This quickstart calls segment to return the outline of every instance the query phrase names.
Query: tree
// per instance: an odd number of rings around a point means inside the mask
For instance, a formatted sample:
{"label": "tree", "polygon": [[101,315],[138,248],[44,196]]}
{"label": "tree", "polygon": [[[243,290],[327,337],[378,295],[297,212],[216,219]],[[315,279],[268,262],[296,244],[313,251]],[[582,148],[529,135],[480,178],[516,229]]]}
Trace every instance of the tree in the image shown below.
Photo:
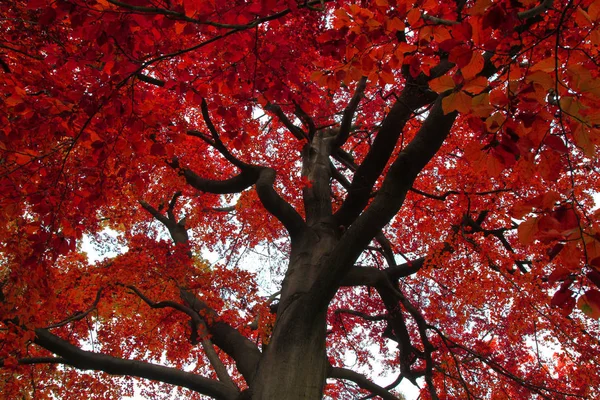
{"label": "tree", "polygon": [[[177,396],[226,399],[400,398],[395,388],[403,378],[420,386],[422,398],[594,398],[599,396],[600,226],[592,195],[600,191],[600,168],[595,153],[600,141],[599,86],[600,2],[589,0],[478,0],[472,1],[336,0],[202,0],[20,0],[0,3],[0,168],[1,172],[0,345],[1,391],[11,398],[118,398],[132,393],[134,382],[152,398]],[[80,244],[91,237],[102,251],[121,250],[97,262],[89,262]],[[388,386],[376,385],[367,371],[376,362],[397,379]],[[221,258],[212,264],[206,260],[209,251]]]}

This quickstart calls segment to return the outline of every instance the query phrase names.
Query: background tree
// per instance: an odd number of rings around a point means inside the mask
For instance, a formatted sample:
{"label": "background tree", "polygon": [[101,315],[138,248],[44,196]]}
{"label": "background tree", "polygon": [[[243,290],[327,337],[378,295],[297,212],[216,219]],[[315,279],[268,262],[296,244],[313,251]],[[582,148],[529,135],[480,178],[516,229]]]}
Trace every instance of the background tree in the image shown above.
{"label": "background tree", "polygon": [[[505,0],[447,1],[209,0],[31,0],[0,3],[0,207],[0,333],[1,391],[7,398],[116,398],[133,393],[134,381],[147,396],[234,399],[399,398],[394,389],[402,379],[421,385],[422,398],[595,398],[599,396],[600,226],[592,195],[600,190],[599,167],[595,152],[600,140],[598,60],[600,5],[599,1]],[[117,249],[119,255],[89,263],[80,245],[87,236],[105,252]],[[373,383],[368,372],[375,362],[396,379],[387,387]],[[220,259],[211,265],[203,259],[210,252]]]}

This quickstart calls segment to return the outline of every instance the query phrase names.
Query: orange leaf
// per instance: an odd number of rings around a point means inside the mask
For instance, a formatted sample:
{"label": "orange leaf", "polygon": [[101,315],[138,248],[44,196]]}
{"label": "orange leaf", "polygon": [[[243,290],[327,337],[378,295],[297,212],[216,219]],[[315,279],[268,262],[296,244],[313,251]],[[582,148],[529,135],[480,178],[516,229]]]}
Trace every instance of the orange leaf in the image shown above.
{"label": "orange leaf", "polygon": [[595,146],[592,142],[587,128],[582,124],[577,124],[577,127],[573,133],[575,144],[582,149],[585,154],[589,157],[594,157],[595,153]]}
{"label": "orange leaf", "polygon": [[471,80],[470,80],[463,85],[463,90],[472,94],[477,94],[481,93],[484,89],[486,89],[488,85],[488,81],[486,77],[482,76],[479,76],[475,78]]}
{"label": "orange leaf", "polygon": [[455,92],[443,98],[442,103],[442,108],[445,115],[453,111],[457,111],[461,113],[468,113],[471,109],[471,97],[463,91],[458,91],[460,92]]}
{"label": "orange leaf", "polygon": [[539,71],[550,72],[554,71],[555,69],[556,62],[555,57],[549,57],[533,65],[530,69],[531,72]]}
{"label": "orange leaf", "polygon": [[478,74],[482,71],[485,63],[483,56],[478,52],[473,52],[472,56],[468,64],[461,69],[462,74],[466,81],[474,78]]}
{"label": "orange leaf", "polygon": [[455,85],[456,86],[454,81],[451,77],[447,75],[443,75],[443,76],[433,79],[428,83],[431,89],[438,93],[442,93],[448,90],[454,89]]}
{"label": "orange leaf", "polygon": [[555,86],[555,79],[547,72],[540,70],[533,72],[526,76],[526,82],[533,82],[538,84],[542,86],[546,91]]}
{"label": "orange leaf", "polygon": [[408,12],[407,16],[407,20],[410,26],[415,26],[415,25],[421,18],[421,12],[418,8],[413,8]]}
{"label": "orange leaf", "polygon": [[532,243],[535,235],[539,231],[538,224],[538,220],[535,216],[521,223],[518,227],[517,231],[518,237],[521,242],[526,245]]}
{"label": "orange leaf", "polygon": [[600,318],[600,291],[593,289],[591,289],[578,299],[577,304],[578,308],[585,314],[590,317],[596,319]]}

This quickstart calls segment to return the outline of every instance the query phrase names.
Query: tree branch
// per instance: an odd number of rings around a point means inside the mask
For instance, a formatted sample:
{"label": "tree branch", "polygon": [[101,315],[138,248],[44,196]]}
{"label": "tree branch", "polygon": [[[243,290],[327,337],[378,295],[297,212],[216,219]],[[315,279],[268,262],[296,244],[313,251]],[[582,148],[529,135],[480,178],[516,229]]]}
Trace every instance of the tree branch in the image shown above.
{"label": "tree branch", "polygon": [[308,138],[312,138],[317,129],[313,120],[302,108],[301,106],[294,101],[295,109],[295,114],[300,120],[308,129]]}
{"label": "tree branch", "polygon": [[453,195],[457,195],[463,193],[466,195],[474,195],[481,196],[495,194],[505,192],[512,192],[514,189],[499,189],[487,191],[477,192],[462,192],[454,190],[444,192],[444,193],[439,195],[433,194],[428,193],[412,187],[410,191],[423,196],[429,198],[442,201],[446,200],[448,196]]}
{"label": "tree branch", "polygon": [[162,80],[148,76],[140,72],[135,75],[135,77],[142,81],[146,83],[161,87],[165,87],[165,82]]}
{"label": "tree branch", "polygon": [[332,378],[340,379],[349,380],[357,384],[359,387],[379,396],[385,400],[400,400],[394,396],[382,387],[374,383],[369,380],[363,375],[349,369],[337,367],[331,367],[328,376]]}
{"label": "tree branch", "polygon": [[[122,285],[131,290],[147,304],[152,308],[156,309],[170,307],[186,314],[191,318],[194,325],[191,329],[196,329],[197,326],[202,326],[207,333],[208,331],[206,325],[197,312],[188,307],[173,301],[167,301],[155,302],[147,297],[138,289],[132,285]],[[238,390],[237,386],[236,386],[219,357],[214,348],[211,341],[206,337],[201,339],[201,344],[220,381],[227,385],[234,390]]]}
{"label": "tree branch", "polygon": [[306,223],[293,207],[278,194],[273,187],[276,175],[275,170],[265,167],[260,169],[259,175],[256,181],[256,189],[258,196],[266,210],[278,219],[285,227],[293,240],[307,229]]}
{"label": "tree branch", "polygon": [[0,66],[5,73],[11,73],[10,67],[8,65],[3,59],[0,59]]}
{"label": "tree branch", "polygon": [[[377,234],[393,217],[401,207],[408,192],[419,173],[437,152],[448,135],[456,117],[456,111],[445,115],[442,109],[442,100],[443,96],[439,96],[415,137],[398,156],[390,168],[380,189],[370,205],[345,232],[337,245],[324,262],[327,268],[323,269],[310,291],[309,295],[313,306],[315,310],[320,310],[327,306],[337,289],[344,276],[352,267],[362,251]],[[353,206],[346,213],[352,214],[358,209]]]}
{"label": "tree branch", "polygon": [[308,135],[299,127],[293,124],[288,118],[283,111],[279,105],[269,103],[265,107],[266,111],[271,111],[280,121],[293,135],[295,137],[299,140],[308,140]]}
{"label": "tree branch", "polygon": [[171,162],[167,163],[173,168],[179,170],[179,173],[184,176],[188,184],[200,191],[217,194],[240,193],[254,184],[257,178],[258,172],[256,169],[250,168],[245,169],[239,174],[231,178],[221,181],[202,178],[191,170],[187,168],[180,166],[178,159],[174,158]]}
{"label": "tree branch", "polygon": [[278,194],[273,187],[276,175],[272,168],[263,167],[247,166],[242,169],[241,173],[234,177],[226,180],[220,181],[201,178],[190,169],[181,167],[177,158],[175,158],[168,164],[173,168],[179,170],[189,184],[196,189],[202,191],[216,194],[239,193],[251,186],[255,183],[257,193],[265,209],[279,220],[288,231],[292,239],[303,232],[306,228],[305,222],[295,209]]}
{"label": "tree branch", "polygon": [[48,326],[44,329],[51,329],[60,327],[68,324],[68,323],[80,320],[84,318],[91,312],[96,309],[101,297],[102,288],[97,291],[96,297],[94,301],[90,307],[84,312],[78,312],[62,321]]}
{"label": "tree branch", "polygon": [[127,360],[103,354],[83,350],[77,347],[44,329],[36,329],[34,342],[38,345],[61,357],[67,364],[82,370],[93,370],[102,371],[112,375],[123,375],[144,378],[175,385],[180,386],[217,399],[232,400],[237,399],[238,391],[232,389],[226,384],[175,368],[168,367],[135,360]]}
{"label": "tree branch", "polygon": [[235,361],[238,370],[244,377],[249,387],[254,378],[261,354],[256,345],[225,322],[220,321],[216,312],[202,301],[190,291],[185,289],[180,289],[180,295],[183,301],[203,319],[206,324],[208,331],[212,336],[212,341]]}
{"label": "tree branch", "polygon": [[155,209],[145,201],[139,200],[140,205],[167,228],[172,238],[175,243],[188,243],[189,236],[185,227],[185,217],[178,221],[177,221],[173,211],[177,200],[181,196],[181,192],[177,191],[174,195],[169,203],[166,217],[159,211]]}
{"label": "tree branch", "polygon": [[219,135],[210,117],[208,110],[208,106],[205,100],[206,99],[202,99],[201,108],[202,115],[205,122],[209,130],[214,141],[213,145],[230,163],[242,170],[251,166],[241,161],[231,154],[231,153],[226,147],[221,140]]}
{"label": "tree branch", "polygon": [[518,18],[523,20],[531,18],[541,14],[552,8],[554,1],[555,0],[543,0],[539,5],[530,9],[529,10],[518,13]]}
{"label": "tree branch", "polygon": [[340,208],[335,214],[337,224],[346,227],[350,225],[366,206],[369,200],[373,186],[383,171],[394,150],[405,125],[413,115],[414,111],[432,101],[431,92],[426,89],[427,82],[422,85],[406,86],[402,93],[384,120],[374,141],[364,160],[355,173],[346,199]]}
{"label": "tree branch", "polygon": [[362,77],[357,84],[354,95],[344,110],[339,131],[335,139],[333,146],[336,147],[341,147],[345,143],[349,136],[351,129],[353,119],[358,106],[364,95],[367,81],[367,77]]}
{"label": "tree branch", "polygon": [[349,309],[337,309],[336,311],[335,309],[335,314],[347,314],[357,316],[365,320],[370,321],[380,321],[385,320],[388,318],[388,314],[381,314],[372,316],[361,312]]}

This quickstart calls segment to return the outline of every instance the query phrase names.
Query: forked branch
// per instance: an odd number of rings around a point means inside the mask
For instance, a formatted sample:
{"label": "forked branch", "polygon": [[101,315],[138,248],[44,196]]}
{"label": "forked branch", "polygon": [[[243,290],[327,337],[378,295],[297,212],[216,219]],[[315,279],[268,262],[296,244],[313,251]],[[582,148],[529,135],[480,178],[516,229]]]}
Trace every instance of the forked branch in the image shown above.
{"label": "forked branch", "polygon": [[[143,294],[139,289],[132,285],[122,285],[129,289],[139,297],[149,306],[154,309],[163,308],[173,308],[188,315],[192,319],[193,325],[192,329],[197,329],[198,326],[202,327],[204,332],[208,333],[208,329],[198,313],[186,306],[173,301],[167,301],[155,302]],[[201,344],[204,350],[220,381],[229,386],[235,390],[239,390],[228,373],[226,368],[218,356],[211,341],[205,335],[201,340]]]}
{"label": "forked branch", "polygon": [[349,369],[337,367],[331,367],[328,375],[332,378],[340,379],[349,380],[357,384],[359,387],[368,391],[375,395],[379,396],[385,400],[400,400],[384,388],[372,382],[363,375]]}
{"label": "forked branch", "polygon": [[261,354],[257,346],[235,329],[228,324],[220,320],[216,312],[196,296],[190,291],[182,288],[180,291],[180,296],[185,303],[196,313],[201,316],[207,327],[209,332],[212,336],[212,341],[235,361],[238,370],[244,377],[248,385],[250,386],[255,374]]}
{"label": "forked branch", "polygon": [[[138,377],[166,383],[186,388],[217,399],[230,400],[237,399],[238,391],[223,383],[178,369],[136,360],[129,360],[89,351],[83,350],[44,329],[35,329],[36,336],[34,342],[38,345],[59,356],[63,363],[83,370],[91,370],[102,371],[112,375],[116,375]],[[56,363],[58,360],[51,361]]]}

